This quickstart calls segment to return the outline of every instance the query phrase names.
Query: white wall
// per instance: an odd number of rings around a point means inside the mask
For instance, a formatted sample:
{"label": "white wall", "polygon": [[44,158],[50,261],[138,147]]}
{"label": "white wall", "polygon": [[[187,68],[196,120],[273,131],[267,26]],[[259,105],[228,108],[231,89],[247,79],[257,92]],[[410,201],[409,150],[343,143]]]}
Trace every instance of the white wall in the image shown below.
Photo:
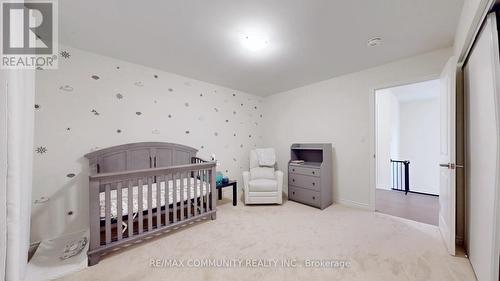
{"label": "white wall", "polygon": [[[373,95],[374,89],[399,84],[438,77],[445,63],[451,54],[451,49],[443,49],[358,72],[338,77],[267,97],[265,101],[265,110],[264,143],[276,148],[280,159],[278,165],[286,172],[286,165],[289,158],[289,149],[291,144],[297,142],[331,142],[334,148],[333,157],[333,175],[334,179],[333,194],[335,201],[362,207],[369,208],[372,185],[370,171],[370,164],[373,158],[370,154],[370,140],[371,136],[370,111],[374,106],[373,101]],[[288,185],[285,181],[285,192]]]}
{"label": "white wall", "polygon": [[390,88],[388,89],[384,89],[376,91],[376,153],[375,151],[377,164],[376,167],[376,187],[382,189],[391,189],[392,185],[392,173],[390,159],[399,159],[399,147],[400,109],[399,102],[396,96],[392,93]]}
{"label": "white wall", "polygon": [[[220,162],[218,169],[233,178],[240,180],[242,170],[248,168],[248,150],[261,144],[262,98],[211,84],[98,55],[61,45],[59,50],[69,52],[69,58],[61,58],[58,70],[37,71],[36,119],[35,136],[35,157],[33,198],[49,197],[49,201],[33,205],[32,220],[32,241],[50,238],[88,228],[88,161],[82,156],[95,149],[126,143],[142,141],[160,141],[184,144],[199,149],[199,156],[206,159],[214,152]],[[91,111],[97,111],[99,116]],[[91,77],[98,76],[97,80]]]}
{"label": "white wall", "polygon": [[491,3],[492,3],[496,0],[464,0],[464,2],[460,18],[458,23],[454,41],[454,45],[453,49],[455,55],[459,55],[464,54],[466,50],[469,46],[472,36],[478,29],[481,24],[481,20],[483,16],[483,11],[487,9]]}
{"label": "white wall", "polygon": [[434,99],[416,100],[404,102],[400,102],[400,134],[399,157],[403,160],[410,160],[410,187],[412,191],[434,194],[439,194],[439,144],[440,139],[439,122],[436,121],[440,119],[439,110],[440,110],[438,97],[439,91]]}

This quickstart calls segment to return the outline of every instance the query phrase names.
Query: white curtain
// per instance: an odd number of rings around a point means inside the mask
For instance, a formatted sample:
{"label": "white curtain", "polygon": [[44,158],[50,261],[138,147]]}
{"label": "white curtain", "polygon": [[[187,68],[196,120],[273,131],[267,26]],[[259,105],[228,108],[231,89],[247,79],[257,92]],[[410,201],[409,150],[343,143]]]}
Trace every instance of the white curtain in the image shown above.
{"label": "white curtain", "polygon": [[34,114],[34,103],[35,81],[34,71],[22,70],[13,70],[9,71],[1,71],[0,84],[2,86],[1,109],[6,109],[6,121],[4,112],[2,112],[2,126],[2,132],[0,154],[3,160],[0,168],[1,184],[6,184],[6,188],[2,188],[0,213],[3,217],[0,221],[0,242],[2,242],[0,255],[1,269],[5,271],[4,275],[6,281],[15,280],[23,280],[26,271],[30,237],[30,225],[32,178],[33,146]]}

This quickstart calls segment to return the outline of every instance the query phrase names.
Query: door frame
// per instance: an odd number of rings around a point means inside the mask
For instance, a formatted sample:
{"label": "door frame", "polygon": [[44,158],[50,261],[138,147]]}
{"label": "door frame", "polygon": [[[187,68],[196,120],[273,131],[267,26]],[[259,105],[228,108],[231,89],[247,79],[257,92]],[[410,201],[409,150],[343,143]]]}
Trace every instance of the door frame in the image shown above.
{"label": "door frame", "polygon": [[379,90],[418,83],[427,81],[431,80],[435,80],[440,78],[440,73],[437,73],[429,75],[425,75],[414,78],[399,80],[401,81],[396,81],[379,85],[370,89],[369,98],[369,145],[370,143],[369,153],[369,208],[371,211],[375,211],[375,207],[376,179],[376,149],[377,145],[376,140],[376,92]]}

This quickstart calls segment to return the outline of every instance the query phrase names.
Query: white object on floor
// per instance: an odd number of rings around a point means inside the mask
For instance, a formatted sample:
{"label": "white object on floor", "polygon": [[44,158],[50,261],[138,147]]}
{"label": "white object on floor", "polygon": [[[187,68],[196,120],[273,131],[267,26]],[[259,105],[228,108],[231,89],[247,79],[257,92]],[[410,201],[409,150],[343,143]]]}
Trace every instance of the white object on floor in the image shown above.
{"label": "white object on floor", "polygon": [[[88,232],[85,231],[75,233],[49,240],[42,241],[32,258],[28,264],[25,280],[36,281],[49,280],[53,280],[78,271],[87,267],[87,259],[88,243],[83,243],[84,239],[88,239]],[[84,245],[83,249],[79,251],[80,245]]]}
{"label": "white object on floor", "polygon": [[259,149],[255,149],[257,156],[259,164],[259,166],[272,166],[276,163],[276,159],[275,152],[274,148],[257,148]]}
{"label": "white object on floor", "polygon": [[259,165],[258,155],[256,150],[250,150],[250,171],[243,172],[244,196],[245,204],[282,204],[283,171],[275,171],[274,167],[268,167]]}

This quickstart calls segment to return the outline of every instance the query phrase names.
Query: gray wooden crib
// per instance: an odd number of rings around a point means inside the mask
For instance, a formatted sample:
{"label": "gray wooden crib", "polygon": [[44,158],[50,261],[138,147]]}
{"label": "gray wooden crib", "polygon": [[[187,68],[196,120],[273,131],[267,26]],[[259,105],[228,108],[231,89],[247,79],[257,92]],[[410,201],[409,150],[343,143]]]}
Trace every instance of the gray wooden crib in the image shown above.
{"label": "gray wooden crib", "polygon": [[187,146],[172,143],[152,142],[144,142],[120,145],[99,150],[85,155],[89,160],[90,169],[89,186],[90,239],[89,243],[88,260],[89,266],[97,264],[101,256],[118,248],[145,241],[152,236],[156,236],[195,221],[207,218],[216,219],[216,187],[215,182],[216,162],[208,162],[196,157],[197,150]]}

